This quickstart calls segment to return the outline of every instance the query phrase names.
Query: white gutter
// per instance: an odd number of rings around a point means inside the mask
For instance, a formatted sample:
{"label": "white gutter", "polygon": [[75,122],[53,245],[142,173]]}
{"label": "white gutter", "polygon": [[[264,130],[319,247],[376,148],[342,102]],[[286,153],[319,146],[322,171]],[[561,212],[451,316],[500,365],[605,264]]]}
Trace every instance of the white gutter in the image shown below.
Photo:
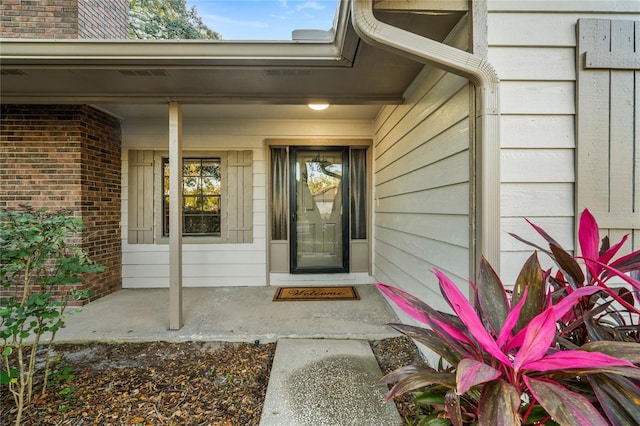
{"label": "white gutter", "polygon": [[500,254],[500,149],[499,126],[499,80],[493,67],[483,58],[458,49],[392,26],[377,20],[373,14],[373,0],[352,0],[351,9],[353,26],[359,37],[367,43],[377,47],[447,71],[468,79],[476,87],[475,170],[475,193],[470,197],[476,201],[471,207],[472,211],[473,242],[471,250],[475,250],[472,258],[476,260],[470,269],[471,277],[477,277],[478,260],[482,254],[488,260],[495,270],[499,272]]}

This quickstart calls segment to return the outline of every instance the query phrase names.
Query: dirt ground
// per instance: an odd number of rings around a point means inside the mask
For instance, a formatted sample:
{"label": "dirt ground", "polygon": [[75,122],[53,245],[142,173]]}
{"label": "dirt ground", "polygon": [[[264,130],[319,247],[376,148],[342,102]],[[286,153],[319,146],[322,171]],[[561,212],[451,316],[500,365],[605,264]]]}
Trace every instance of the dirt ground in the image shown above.
{"label": "dirt ground", "polygon": [[[33,402],[23,415],[23,425],[195,425],[237,426],[258,425],[260,418],[276,344],[238,344],[214,342],[192,342],[178,343],[152,342],[148,343],[121,343],[115,344],[93,343],[56,346],[50,384],[44,396],[37,392]],[[371,346],[384,374],[400,366],[422,361],[419,353],[411,341],[401,337],[371,342]],[[0,397],[0,426],[13,425],[15,418],[13,398],[3,385]],[[412,417],[415,409],[408,397],[395,402],[402,416]]]}

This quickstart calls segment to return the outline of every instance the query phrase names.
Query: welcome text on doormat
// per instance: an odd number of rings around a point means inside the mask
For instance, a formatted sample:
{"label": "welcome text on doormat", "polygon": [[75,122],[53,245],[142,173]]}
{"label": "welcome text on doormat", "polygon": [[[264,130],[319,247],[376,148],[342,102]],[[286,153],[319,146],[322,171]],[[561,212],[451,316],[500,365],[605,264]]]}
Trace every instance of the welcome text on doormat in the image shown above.
{"label": "welcome text on doormat", "polygon": [[330,287],[279,287],[274,296],[273,301],[314,301],[337,300],[359,300],[360,298],[356,288],[352,286],[334,286]]}

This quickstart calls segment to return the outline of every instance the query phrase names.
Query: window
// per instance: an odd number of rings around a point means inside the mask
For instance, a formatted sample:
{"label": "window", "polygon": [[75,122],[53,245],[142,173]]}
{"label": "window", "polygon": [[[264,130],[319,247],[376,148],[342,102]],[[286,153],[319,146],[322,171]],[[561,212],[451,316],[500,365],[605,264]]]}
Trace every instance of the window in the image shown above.
{"label": "window", "polygon": [[[244,151],[235,150],[231,151],[183,151],[183,164],[182,171],[183,233],[186,243],[198,244],[223,243],[253,243],[253,152],[249,150]],[[167,244],[169,240],[169,178],[168,155],[167,151],[129,150],[128,161],[128,174],[125,181],[128,188],[127,241],[130,244]]]}
{"label": "window", "polygon": [[[182,194],[183,206],[182,224],[184,236],[221,236],[221,190],[222,186],[221,179],[221,158],[183,158]],[[169,236],[169,158],[162,158],[163,181],[163,236]]]}

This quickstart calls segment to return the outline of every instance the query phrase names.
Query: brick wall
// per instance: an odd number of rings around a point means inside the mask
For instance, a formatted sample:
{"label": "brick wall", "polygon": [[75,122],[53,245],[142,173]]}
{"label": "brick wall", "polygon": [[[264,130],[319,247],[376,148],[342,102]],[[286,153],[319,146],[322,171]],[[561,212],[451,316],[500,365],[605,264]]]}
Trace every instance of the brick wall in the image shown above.
{"label": "brick wall", "polygon": [[81,106],[82,113],[79,121],[81,141],[81,192],[80,213],[87,230],[83,239],[83,247],[90,255],[93,260],[104,266],[108,269],[94,279],[91,286],[97,298],[121,288],[121,267],[122,263],[120,223],[121,213],[121,138],[119,121],[111,116],[86,106]]}
{"label": "brick wall", "polygon": [[76,39],[78,32],[78,13],[77,0],[1,0],[0,5],[0,36],[7,38],[50,39]]}
{"label": "brick wall", "polygon": [[127,39],[129,26],[128,20],[129,4],[128,0],[1,0],[0,5],[0,37],[7,38],[40,39]]}
{"label": "brick wall", "polygon": [[129,0],[78,0],[78,38],[85,39],[129,39]]}
{"label": "brick wall", "polygon": [[95,299],[121,288],[120,196],[121,174],[121,139],[119,122],[115,118],[87,106],[79,105],[2,105],[0,124],[0,208],[17,207],[21,204],[28,204],[36,208],[45,207],[54,210],[66,208],[82,218],[86,228],[80,237],[81,247],[87,251],[91,259],[108,268],[105,272],[84,278],[81,288],[87,288],[95,293]]}

